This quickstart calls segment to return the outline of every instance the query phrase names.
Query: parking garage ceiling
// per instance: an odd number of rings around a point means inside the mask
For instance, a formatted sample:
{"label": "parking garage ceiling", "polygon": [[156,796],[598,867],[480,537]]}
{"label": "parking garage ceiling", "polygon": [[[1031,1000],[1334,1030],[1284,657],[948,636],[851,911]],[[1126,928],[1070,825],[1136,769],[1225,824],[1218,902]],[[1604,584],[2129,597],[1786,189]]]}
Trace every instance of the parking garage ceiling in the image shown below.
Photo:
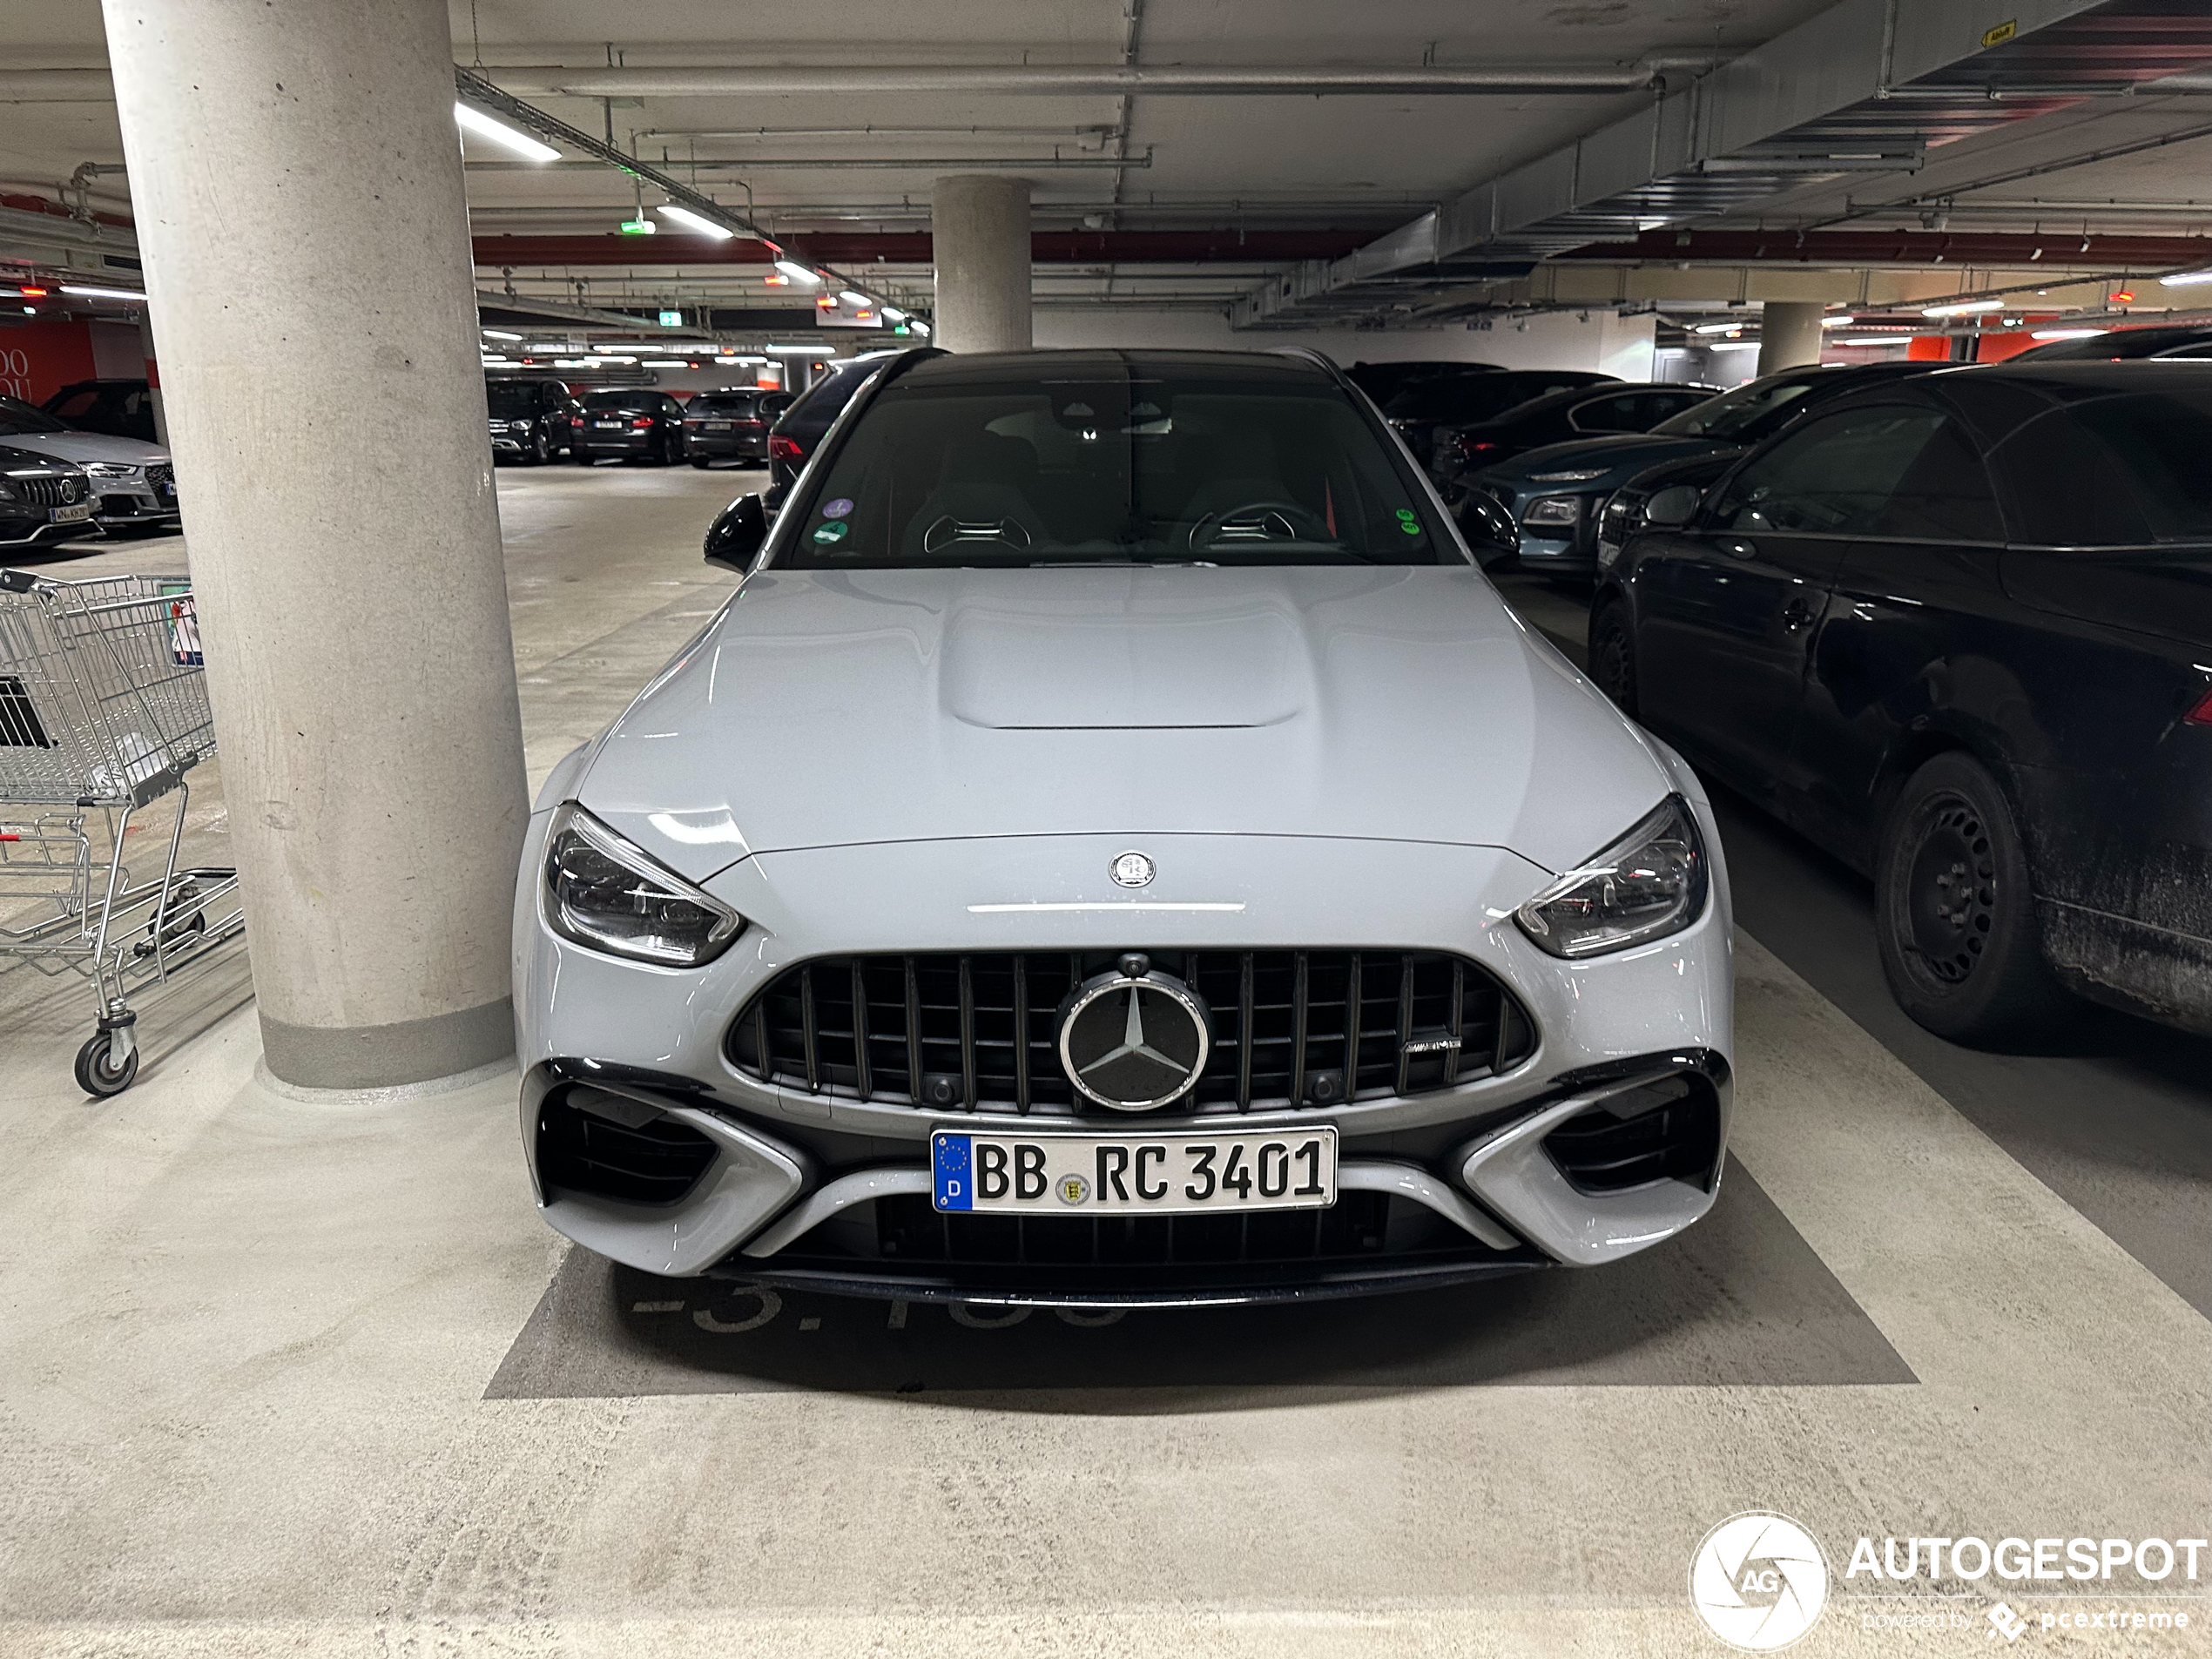
{"label": "parking garage ceiling", "polygon": [[[928,310],[930,183],[945,172],[1017,172],[1034,186],[1037,304],[1224,311],[1245,327],[1431,321],[1557,305],[1725,303],[1821,273],[1818,297],[1859,304],[2036,285],[2054,306],[2104,311],[2114,279],[2204,261],[2212,191],[2175,182],[2212,178],[2212,14],[2195,0],[1987,0],[1919,7],[1905,0],[1600,0],[1474,7],[1446,0],[1355,9],[1315,0],[1070,0],[1018,6],[933,0],[892,8],[852,0],[772,10],[698,3],[639,4],[613,14],[581,0],[457,0],[451,9],[455,64],[911,310]],[[501,300],[577,325],[673,305],[736,327],[806,322],[812,297],[769,285],[773,253],[751,235],[716,242],[657,218],[666,192],[568,145],[554,163],[528,164],[472,136],[465,143],[482,288]],[[95,0],[64,0],[18,14],[0,82],[0,258],[127,272],[129,198]],[[660,228],[651,238],[617,231],[642,206]]]}

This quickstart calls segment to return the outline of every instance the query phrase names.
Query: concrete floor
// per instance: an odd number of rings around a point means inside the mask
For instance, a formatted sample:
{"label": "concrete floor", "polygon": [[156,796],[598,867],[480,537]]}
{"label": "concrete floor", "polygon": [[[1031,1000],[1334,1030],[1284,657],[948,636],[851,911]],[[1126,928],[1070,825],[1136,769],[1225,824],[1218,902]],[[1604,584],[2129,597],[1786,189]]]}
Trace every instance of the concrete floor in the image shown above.
{"label": "concrete floor", "polygon": [[[1754,1507],[1795,1516],[1829,1553],[1832,1600],[1800,1653],[1988,1652],[1999,1596],[2032,1621],[2020,1648],[2212,1653],[2212,1560],[2198,1582],[2001,1585],[1952,1602],[1843,1571],[1858,1536],[2204,1537],[2212,1517],[2212,1325],[2191,1275],[2212,1256],[2206,1180],[2178,1150],[2210,1142],[2205,1049],[2124,1032],[2097,1053],[2008,1060],[1932,1052],[1893,1030],[1852,977],[1849,881],[1817,871],[1828,897],[1744,826],[1759,900],[1743,912],[1736,1158],[1715,1216],[1692,1235],[1619,1267],[1328,1309],[1134,1315],[1103,1325],[708,1289],[608,1271],[536,1220],[516,1143],[512,1082],[373,1104],[295,1098],[255,1082],[255,1031],[237,957],[146,999],[147,1063],[135,1089],[105,1103],[78,1096],[68,1061],[90,1018],[81,987],[0,974],[0,1654],[660,1655],[685,1652],[1716,1655],[1684,1593],[1691,1551],[1714,1522]],[[532,779],[597,725],[705,618],[730,583],[698,557],[704,523],[747,475],[566,467],[500,477]],[[2187,1632],[2043,1631],[2040,1615],[2114,1608],[2187,1613]],[[172,540],[44,563],[50,575],[182,568]],[[220,846],[219,779],[193,798],[192,844]],[[1955,1629],[1901,1633],[1874,1620],[1913,1612],[1958,1613]],[[1521,592],[1531,617],[1571,637],[1574,617],[1549,595]],[[2135,1115],[2104,1166],[2094,1132],[2118,1101]],[[2042,1102],[2027,1130],[2006,1102]]]}

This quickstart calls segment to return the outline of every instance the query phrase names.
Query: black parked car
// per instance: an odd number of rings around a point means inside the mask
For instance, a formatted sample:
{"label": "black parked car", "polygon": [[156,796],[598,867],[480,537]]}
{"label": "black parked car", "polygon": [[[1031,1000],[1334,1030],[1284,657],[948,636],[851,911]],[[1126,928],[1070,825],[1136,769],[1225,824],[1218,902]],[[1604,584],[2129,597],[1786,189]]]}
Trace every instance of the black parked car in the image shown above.
{"label": "black parked car", "polygon": [[486,381],[489,428],[495,461],[509,457],[530,464],[543,464],[557,453],[571,453],[583,408],[565,383],[553,380],[523,377],[493,377]]}
{"label": "black parked car", "polygon": [[1836,401],[1743,458],[1709,491],[1684,485],[1657,492],[1593,607],[1592,669],[1613,698],[1698,765],[1874,878],[1881,959],[1898,1002],[1925,1027],[1959,1040],[1994,1040],[2021,1031],[2054,1006],[2056,986],[2198,1032],[2212,1032],[2212,366],[2134,362],[2020,366],[2017,361],[1894,381]]}
{"label": "black parked car", "polygon": [[1416,383],[1428,383],[1467,375],[1503,372],[1501,365],[1441,360],[1409,360],[1381,362],[1355,361],[1345,374],[1380,408],[1406,388]]}
{"label": "black parked car", "polygon": [[1592,371],[1502,370],[1413,381],[1380,406],[1383,414],[1420,463],[1437,472],[1436,441],[1439,431],[1494,419],[1533,399],[1557,392],[1602,383],[1617,383],[1617,377]]}
{"label": "black parked car", "polygon": [[0,547],[20,548],[51,541],[101,536],[103,530],[91,520],[94,510],[92,484],[84,469],[72,462],[0,445]]}
{"label": "black parked car", "polygon": [[1534,398],[1489,420],[1439,429],[1433,436],[1434,471],[1448,481],[1467,468],[1486,468],[1509,461],[1534,448],[1602,435],[1643,433],[1714,398],[1715,388],[1679,384],[1613,382],[1557,392]]}
{"label": "black parked car", "polygon": [[1629,480],[1669,459],[1703,455],[1734,456],[1834,397],[1873,384],[1943,368],[1939,363],[1901,362],[1831,368],[1810,365],[1779,372],[1695,404],[1641,434],[1629,432],[1542,446],[1499,464],[1462,473],[1458,482],[1487,494],[1513,514],[1519,525],[1519,568],[1583,583],[1596,576],[1598,512],[1606,501]]}
{"label": "black parked car", "polygon": [[705,469],[716,459],[766,461],[770,428],[792,401],[790,394],[755,388],[720,389],[697,394],[685,405],[684,423],[688,454],[694,468]]}
{"label": "black parked car", "polygon": [[71,429],[135,439],[146,443],[158,443],[150,381],[145,379],[110,378],[74,382],[63,387],[40,407]]}
{"label": "black parked car", "polygon": [[670,464],[685,454],[682,406],[667,393],[645,389],[590,391],[582,399],[573,450],[574,460],[585,466],[605,457],[641,458],[658,465]]}
{"label": "black parked car", "polygon": [[768,442],[772,481],[764,498],[767,509],[774,511],[829,429],[859,389],[882,364],[902,354],[894,351],[868,353],[835,364],[792,402],[772,428]]}
{"label": "black parked car", "polygon": [[2016,354],[2010,361],[2026,363],[2148,359],[2171,361],[2212,361],[2212,327],[2188,325],[2117,328],[2101,334],[2048,343]]}

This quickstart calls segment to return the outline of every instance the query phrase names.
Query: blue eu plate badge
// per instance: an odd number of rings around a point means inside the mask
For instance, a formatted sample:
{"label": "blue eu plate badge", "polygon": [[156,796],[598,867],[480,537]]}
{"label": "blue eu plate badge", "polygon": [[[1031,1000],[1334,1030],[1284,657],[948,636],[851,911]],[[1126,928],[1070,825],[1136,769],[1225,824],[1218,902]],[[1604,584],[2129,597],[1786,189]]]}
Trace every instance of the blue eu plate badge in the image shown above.
{"label": "blue eu plate badge", "polygon": [[973,1202],[972,1166],[972,1140],[969,1135],[941,1132],[933,1136],[933,1164],[935,1190],[935,1208],[941,1211],[971,1210]]}

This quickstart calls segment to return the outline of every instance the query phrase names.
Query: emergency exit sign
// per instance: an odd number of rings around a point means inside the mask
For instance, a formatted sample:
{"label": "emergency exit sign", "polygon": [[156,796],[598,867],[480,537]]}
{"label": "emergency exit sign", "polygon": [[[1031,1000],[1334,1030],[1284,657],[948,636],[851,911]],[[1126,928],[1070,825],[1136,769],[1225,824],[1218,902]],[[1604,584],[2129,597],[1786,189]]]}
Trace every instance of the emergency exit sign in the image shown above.
{"label": "emergency exit sign", "polygon": [[660,326],[666,327],[681,327],[684,323],[684,317],[681,310],[664,309],[658,312],[658,321]]}

